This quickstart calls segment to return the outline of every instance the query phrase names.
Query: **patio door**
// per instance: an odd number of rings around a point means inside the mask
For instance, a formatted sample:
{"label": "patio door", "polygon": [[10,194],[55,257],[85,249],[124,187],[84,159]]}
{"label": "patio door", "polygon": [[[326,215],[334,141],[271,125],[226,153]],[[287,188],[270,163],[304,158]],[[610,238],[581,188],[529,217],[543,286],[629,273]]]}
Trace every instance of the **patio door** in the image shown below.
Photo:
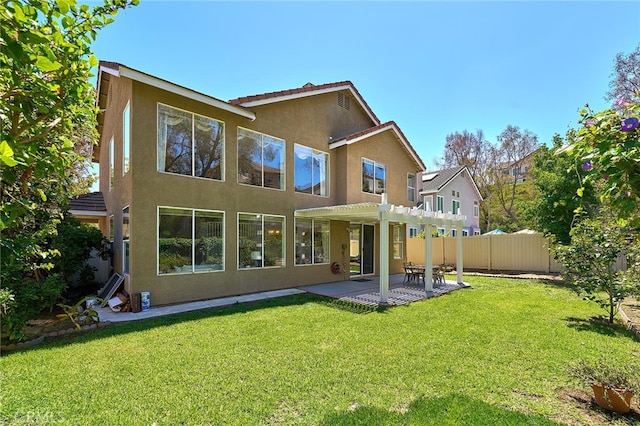
{"label": "patio door", "polygon": [[350,276],[370,275],[374,273],[375,228],[374,225],[362,224],[352,224],[350,226]]}

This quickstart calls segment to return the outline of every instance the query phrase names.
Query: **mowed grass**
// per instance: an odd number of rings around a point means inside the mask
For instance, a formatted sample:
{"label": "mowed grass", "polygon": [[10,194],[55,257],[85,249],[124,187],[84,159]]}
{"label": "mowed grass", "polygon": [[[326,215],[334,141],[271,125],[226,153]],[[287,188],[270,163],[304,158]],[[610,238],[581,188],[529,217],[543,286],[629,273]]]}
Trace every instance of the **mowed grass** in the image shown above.
{"label": "mowed grass", "polygon": [[[0,358],[2,375],[0,409],[0,421],[9,424],[41,424],[43,419],[61,424],[148,425],[256,425],[305,424],[354,425],[505,425],[592,424],[599,419],[590,416],[590,405],[561,397],[567,390],[582,389],[568,378],[566,367],[581,358],[596,359],[603,353],[618,360],[637,360],[638,344],[628,332],[591,324],[587,318],[601,313],[596,305],[583,301],[564,286],[534,281],[473,277],[465,277],[472,287],[437,298],[383,310],[346,309],[342,304],[313,295],[302,295],[225,308],[112,325],[75,338],[54,341],[27,351],[10,353]],[[632,417],[602,415],[608,424],[633,424]]]}

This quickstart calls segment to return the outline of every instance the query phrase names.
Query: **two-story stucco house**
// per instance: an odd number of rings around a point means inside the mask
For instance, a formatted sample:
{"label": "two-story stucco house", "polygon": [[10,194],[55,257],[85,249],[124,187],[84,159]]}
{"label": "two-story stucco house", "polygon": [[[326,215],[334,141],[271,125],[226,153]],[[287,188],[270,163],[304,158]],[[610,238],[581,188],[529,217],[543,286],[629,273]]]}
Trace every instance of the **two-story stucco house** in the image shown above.
{"label": "two-story stucco house", "polygon": [[[466,220],[462,230],[462,236],[480,235],[479,219],[480,203],[483,199],[477,187],[466,166],[459,166],[452,168],[434,171],[427,171],[419,173],[418,186],[419,194],[424,210],[465,215]],[[440,235],[456,236],[457,228],[441,225],[436,228]],[[409,236],[421,231],[417,226],[410,226],[409,231]]]}
{"label": "two-story stucco house", "polygon": [[107,218],[99,224],[113,242],[114,270],[124,275],[127,292],[150,291],[153,305],[182,302],[342,280],[351,277],[403,272],[405,220],[392,220],[396,210],[408,216],[408,209],[376,210],[384,199],[384,205],[415,206],[417,173],[426,167],[396,123],[382,123],[350,81],[318,85],[310,84],[294,89],[223,101],[117,63],[101,62],[97,81],[100,143],[93,153],[100,166],[100,186]]}

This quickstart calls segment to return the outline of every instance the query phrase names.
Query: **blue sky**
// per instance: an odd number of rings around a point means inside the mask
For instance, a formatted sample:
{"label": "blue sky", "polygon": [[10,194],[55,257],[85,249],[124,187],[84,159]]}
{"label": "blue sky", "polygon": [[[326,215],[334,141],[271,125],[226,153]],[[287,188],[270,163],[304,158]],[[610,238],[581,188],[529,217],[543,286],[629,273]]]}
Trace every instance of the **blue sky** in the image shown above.
{"label": "blue sky", "polygon": [[248,95],[299,87],[310,81],[315,84],[351,80],[382,122],[394,119],[430,169],[435,168],[434,160],[442,155],[446,135],[457,131],[482,129],[490,142],[510,124],[536,133],[542,143],[549,143],[554,133],[564,134],[568,128],[577,126],[578,110],[588,103],[597,111],[608,107],[604,100],[617,52],[631,53],[640,41],[640,2],[549,1],[529,2],[482,1],[344,2],[281,2],[159,1],[141,0],[140,5],[117,14],[116,21],[99,32],[93,48],[97,58],[122,64],[224,100]]}

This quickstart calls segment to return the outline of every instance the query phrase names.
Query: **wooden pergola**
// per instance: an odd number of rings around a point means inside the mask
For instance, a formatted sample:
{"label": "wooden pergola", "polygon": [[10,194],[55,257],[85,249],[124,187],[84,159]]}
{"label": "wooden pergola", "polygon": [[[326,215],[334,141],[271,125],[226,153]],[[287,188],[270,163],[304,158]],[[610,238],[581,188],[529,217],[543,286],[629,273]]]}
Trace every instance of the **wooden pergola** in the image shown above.
{"label": "wooden pergola", "polygon": [[[417,207],[413,208],[393,205],[386,202],[386,194],[383,194],[382,203],[363,203],[295,210],[294,217],[350,221],[362,221],[378,223],[380,228],[380,271],[379,275],[380,283],[380,304],[387,304],[389,295],[389,227],[391,223],[424,225],[428,231],[434,226],[455,228],[457,241],[457,257],[456,268],[458,285],[463,283],[463,255],[462,228],[466,220],[466,216],[430,211],[425,211]],[[433,292],[433,281],[432,240],[429,236],[431,232],[426,232],[425,245],[425,290],[428,295]]]}

